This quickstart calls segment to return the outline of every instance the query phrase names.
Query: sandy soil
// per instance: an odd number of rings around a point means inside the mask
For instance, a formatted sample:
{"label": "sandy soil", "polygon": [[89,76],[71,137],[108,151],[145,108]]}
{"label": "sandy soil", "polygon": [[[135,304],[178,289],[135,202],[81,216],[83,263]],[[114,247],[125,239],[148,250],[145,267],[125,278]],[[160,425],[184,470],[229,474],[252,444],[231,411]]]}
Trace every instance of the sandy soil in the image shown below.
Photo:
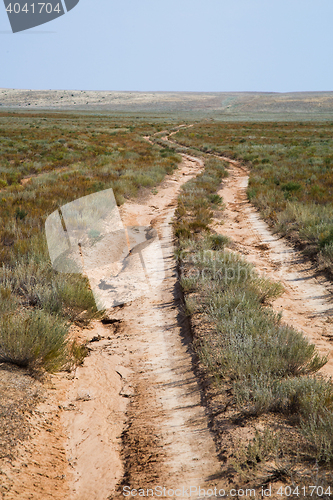
{"label": "sandy soil", "polygon": [[[213,439],[208,429],[208,424],[201,398],[200,390],[192,369],[192,354],[189,346],[190,340],[185,316],[181,315],[177,306],[180,302],[173,250],[171,223],[180,186],[196,174],[202,167],[200,160],[189,157],[185,157],[179,169],[163,183],[157,194],[142,203],[128,202],[120,209],[123,222],[128,226],[150,224],[158,230],[163,250],[166,277],[161,286],[150,291],[148,295],[109,311],[109,321],[120,325],[116,343],[102,332],[96,337],[96,325],[92,332],[95,336],[94,349],[82,367],[78,371],[71,399],[80,391],[80,407],[65,415],[65,426],[67,430],[74,480],[71,486],[73,498],[80,500],[88,498],[101,499],[121,497],[122,488],[126,486],[136,489],[159,486],[177,488],[193,486],[205,487],[219,485],[220,464],[216,457]],[[122,429],[123,449],[122,453],[123,465],[120,460],[120,447],[115,447],[115,437],[120,437]],[[116,414],[114,396],[118,393],[129,402],[118,405]],[[118,373],[118,388],[112,387],[114,373]],[[124,478],[117,492],[115,487],[124,473]],[[124,420],[127,405],[127,417],[125,429]],[[108,456],[108,449],[113,451],[113,457]]]}
{"label": "sandy soil", "polygon": [[[161,286],[151,290],[148,295],[110,310],[108,320],[92,324],[90,329],[76,332],[80,337],[88,339],[90,352],[83,365],[77,369],[74,375],[60,375],[51,377],[49,390],[44,403],[35,411],[36,431],[30,442],[30,448],[26,450],[29,468],[19,468],[22,458],[18,461],[17,470],[19,481],[5,498],[39,499],[56,498],[104,500],[121,496],[121,487],[128,485],[136,489],[160,485],[171,488],[219,486],[220,464],[216,457],[214,441],[209,431],[204,407],[201,403],[201,393],[192,368],[193,354],[189,348],[190,338],[185,315],[179,313],[180,298],[173,249],[171,223],[180,186],[199,172],[203,165],[200,160],[185,155],[183,161],[174,174],[167,177],[156,194],[141,202],[129,202],[121,207],[121,216],[125,225],[152,225],[159,233],[164,256],[166,277]],[[46,421],[54,431],[47,438],[41,428],[41,421]],[[57,450],[56,456],[52,456],[52,448]],[[35,472],[38,467],[38,482]]]}
{"label": "sandy soil", "polygon": [[[69,497],[69,491],[68,482],[70,473],[67,462],[65,448],[66,437],[61,422],[61,409],[58,402],[66,395],[66,383],[70,381],[63,375],[50,377],[47,382],[42,384],[34,381],[37,391],[42,394],[40,403],[31,412],[28,418],[29,430],[29,435],[15,445],[16,459],[1,460],[0,479],[0,490],[1,498],[8,500],[20,499],[24,500],[45,499],[63,500]],[[14,403],[17,391],[21,389],[22,380],[15,378],[16,390],[13,397]],[[15,409],[16,413],[26,413],[26,408],[22,411],[18,403]],[[7,384],[7,392],[9,388]]]}
{"label": "sandy soil", "polygon": [[[179,311],[180,297],[173,253],[171,220],[176,204],[175,194],[178,194],[180,182],[189,180],[201,168],[200,161],[187,157],[182,172],[177,173],[178,178],[168,182],[170,187],[159,192],[154,198],[154,206],[148,208],[147,212],[134,203],[125,205],[121,215],[126,224],[147,224],[156,209],[163,206],[157,217],[153,217],[151,224],[159,226],[164,254],[166,277],[160,289],[153,290],[149,296],[134,302],[124,308],[124,316],[129,326],[127,330],[133,338],[134,347],[131,365],[135,377],[132,382],[135,396],[133,400],[135,425],[133,432],[131,419],[128,424],[125,443],[132,444],[131,431],[138,442],[135,448],[142,452],[140,440],[147,435],[147,421],[152,438],[153,449],[149,451],[149,444],[145,443],[148,448],[144,454],[151,456],[142,462],[139,457],[135,457],[135,449],[125,449],[125,460],[127,471],[125,482],[135,488],[160,485],[174,489],[192,486],[207,488],[211,486],[219,485],[220,465],[216,457],[214,443],[209,431],[204,408],[201,403],[201,395],[192,367],[193,354],[189,346],[190,337],[185,315]],[[138,380],[137,373],[142,374]],[[149,212],[149,208],[153,208],[153,212]]]}

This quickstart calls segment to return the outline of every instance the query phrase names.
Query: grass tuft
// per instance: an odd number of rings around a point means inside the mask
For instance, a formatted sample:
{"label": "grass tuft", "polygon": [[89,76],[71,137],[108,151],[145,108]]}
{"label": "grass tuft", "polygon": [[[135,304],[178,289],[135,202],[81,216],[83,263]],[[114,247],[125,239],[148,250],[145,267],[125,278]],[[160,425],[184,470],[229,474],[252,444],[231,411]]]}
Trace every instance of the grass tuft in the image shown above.
{"label": "grass tuft", "polygon": [[51,315],[43,311],[22,312],[19,314],[3,315],[0,320],[0,361],[13,364],[20,367],[28,368],[32,370],[44,369],[51,372],[59,370],[63,368],[67,361],[67,344],[68,324],[62,319],[56,316]]}

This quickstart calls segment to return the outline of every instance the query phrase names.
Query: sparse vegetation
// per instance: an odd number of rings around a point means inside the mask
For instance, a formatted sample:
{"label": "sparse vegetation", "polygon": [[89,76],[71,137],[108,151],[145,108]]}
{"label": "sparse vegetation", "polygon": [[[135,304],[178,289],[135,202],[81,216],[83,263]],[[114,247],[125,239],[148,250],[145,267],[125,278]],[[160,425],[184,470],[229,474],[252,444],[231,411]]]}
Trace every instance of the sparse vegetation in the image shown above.
{"label": "sparse vegetation", "polygon": [[[174,227],[178,242],[177,253],[187,312],[191,317],[194,335],[193,341],[208,388],[212,419],[225,414],[232,421],[268,424],[240,445],[236,461],[241,472],[250,474],[269,460],[274,463],[268,474],[270,480],[288,480],[293,476],[295,463],[310,468],[317,462],[324,472],[333,465],[333,383],[317,375],[318,371],[327,361],[301,333],[283,323],[281,317],[272,310],[269,304],[283,292],[281,284],[259,276],[251,265],[230,250],[230,240],[210,229],[213,216],[223,209],[223,201],[216,193],[220,184],[227,175],[226,164],[218,158],[209,158],[201,174],[185,185],[179,198]],[[50,265],[43,231],[46,217],[60,206],[78,197],[112,187],[119,205],[129,198],[148,191],[155,193],[155,186],[177,167],[182,149],[169,147],[161,138],[156,138],[161,147],[144,142],[142,135],[151,134],[166,127],[133,120],[115,120],[106,116],[84,116],[2,113],[0,121],[0,362],[34,371],[70,369],[83,362],[87,349],[68,336],[71,322],[88,321],[97,314],[92,294],[84,276],[57,273]],[[323,269],[333,269],[332,140],[332,124],[234,124],[203,123],[179,131],[174,137],[183,144],[197,150],[227,155],[238,159],[250,167],[249,197],[274,227],[303,245]],[[276,421],[286,432],[284,436],[274,428]],[[299,440],[297,451],[291,449],[290,441]],[[213,425],[219,432],[217,419]]]}
{"label": "sparse vegetation", "polygon": [[[225,168],[225,163],[217,159],[211,159],[207,161],[205,171],[194,180],[187,183],[183,189],[183,193],[180,197],[176,213],[177,220],[175,224],[175,234],[179,237],[190,237],[192,233],[199,233],[203,231],[209,231],[209,224],[211,223],[213,215],[213,210],[221,206],[221,198],[215,193],[223,178],[227,176],[227,172]],[[215,245],[223,242],[224,240],[215,235]],[[214,236],[210,240],[213,247],[214,245]]]}
{"label": "sparse vegetation", "polygon": [[[48,253],[44,227],[47,216],[63,205],[75,199],[108,188],[113,190],[119,206],[129,197],[142,196],[149,192],[177,167],[180,157],[172,151],[161,152],[160,148],[145,141],[142,136],[156,132],[156,125],[139,120],[114,119],[103,115],[91,116],[50,113],[15,113],[0,113],[0,361],[1,423],[0,427],[1,459],[8,461],[17,458],[17,445],[29,438],[31,425],[30,417],[45,392],[44,383],[46,372],[71,371],[83,362],[88,350],[84,337],[79,334],[79,328],[88,327],[91,319],[100,317],[87,279],[83,275],[61,273],[52,268]],[[6,491],[3,483],[0,491]]]}

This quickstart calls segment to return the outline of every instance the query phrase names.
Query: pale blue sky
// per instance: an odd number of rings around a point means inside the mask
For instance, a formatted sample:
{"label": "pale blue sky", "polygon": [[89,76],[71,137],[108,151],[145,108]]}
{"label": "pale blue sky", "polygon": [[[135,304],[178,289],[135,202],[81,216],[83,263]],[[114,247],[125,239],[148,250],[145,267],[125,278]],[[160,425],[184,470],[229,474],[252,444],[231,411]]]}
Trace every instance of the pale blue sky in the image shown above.
{"label": "pale blue sky", "polygon": [[128,90],[149,91],[333,91],[333,0],[171,0],[167,2],[159,0],[81,0],[74,9],[62,17],[44,25],[22,33],[12,34],[2,0],[0,2],[0,87],[36,89]]}

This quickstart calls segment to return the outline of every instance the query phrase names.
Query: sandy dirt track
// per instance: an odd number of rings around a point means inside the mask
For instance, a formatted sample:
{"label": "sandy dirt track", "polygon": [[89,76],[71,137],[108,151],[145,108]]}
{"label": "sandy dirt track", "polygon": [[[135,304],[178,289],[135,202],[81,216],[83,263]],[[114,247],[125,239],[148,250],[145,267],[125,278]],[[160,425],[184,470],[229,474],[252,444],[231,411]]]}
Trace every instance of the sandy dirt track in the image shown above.
{"label": "sandy dirt track", "polygon": [[[177,488],[196,486],[206,487],[219,485],[220,465],[216,457],[213,439],[209,431],[204,408],[201,404],[200,391],[192,369],[192,354],[189,347],[190,339],[185,316],[179,312],[180,299],[173,250],[171,221],[176,205],[176,198],[181,185],[199,172],[202,167],[200,160],[185,156],[179,169],[164,182],[158,193],[144,203],[128,202],[120,209],[123,222],[127,226],[152,224],[159,232],[164,257],[166,278],[159,288],[151,290],[149,294],[125,305],[110,310],[110,321],[120,324],[117,355],[122,357],[116,368],[111,366],[115,345],[102,335],[94,343],[94,350],[78,374],[78,382],[84,382],[87,398],[97,390],[107,399],[109,389],[104,380],[97,376],[102,350],[109,359],[109,368],[104,364],[105,371],[120,373],[125,388],[121,394],[128,398],[126,425],[123,434],[123,450],[122,455],[125,471],[122,487],[128,485],[136,489],[158,486]],[[110,460],[101,460],[99,468],[93,467],[92,461],[100,444],[95,444],[96,426],[100,424],[100,437],[105,436],[106,431],[101,423],[103,419],[120,431],[123,418],[111,420],[109,409],[101,406],[101,415],[95,406],[94,413],[80,415],[74,412],[70,413],[71,425],[67,426],[71,452],[75,459],[73,465],[75,481],[72,487],[72,498],[83,500],[90,498],[102,500],[118,496],[115,490],[122,468],[121,463],[114,462],[114,472],[110,475]],[[108,447],[114,447],[111,439]],[[95,416],[100,417],[97,425]]]}

